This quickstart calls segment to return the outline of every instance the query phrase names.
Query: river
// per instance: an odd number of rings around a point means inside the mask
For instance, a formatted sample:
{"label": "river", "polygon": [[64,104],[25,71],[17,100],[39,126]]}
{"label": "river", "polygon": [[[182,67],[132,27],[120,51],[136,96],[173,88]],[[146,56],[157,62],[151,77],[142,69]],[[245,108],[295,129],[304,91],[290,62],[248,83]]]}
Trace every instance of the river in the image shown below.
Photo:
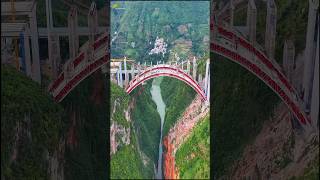
{"label": "river", "polygon": [[163,178],[162,165],[162,156],[163,152],[162,147],[162,133],[164,120],[165,114],[165,110],[166,106],[164,102],[163,101],[161,94],[160,84],[163,78],[164,77],[161,77],[154,79],[152,83],[151,93],[153,101],[156,103],[158,113],[159,113],[161,120],[161,130],[159,146],[159,151],[158,166],[156,175],[156,179],[161,179]]}

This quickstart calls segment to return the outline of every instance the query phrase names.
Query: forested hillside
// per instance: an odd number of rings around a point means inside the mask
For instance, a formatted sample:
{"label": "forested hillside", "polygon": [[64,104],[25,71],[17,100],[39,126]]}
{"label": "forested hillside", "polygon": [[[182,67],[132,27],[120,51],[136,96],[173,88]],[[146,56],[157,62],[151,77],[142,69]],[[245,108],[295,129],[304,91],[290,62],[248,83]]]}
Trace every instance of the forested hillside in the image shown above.
{"label": "forested hillside", "polygon": [[206,179],[210,178],[210,139],[209,116],[205,116],[204,120],[200,120],[200,122],[192,131],[191,135],[187,139],[181,146],[177,151],[176,156],[176,163],[179,170],[181,180],[182,179],[195,179],[193,178],[201,179],[206,178]]}
{"label": "forested hillside", "polygon": [[[167,2],[145,2],[127,2],[120,4],[121,8],[125,8],[124,12],[113,10],[111,12],[111,18],[115,20],[121,15],[121,20],[114,22],[111,21],[112,25],[111,34],[117,37],[112,47],[112,57],[118,57],[127,56],[141,62],[148,61],[146,62],[161,60],[168,61],[169,59],[173,59],[175,52],[180,58],[185,59],[190,56],[202,56],[208,50],[209,30],[209,2],[179,2],[175,1]],[[163,58],[162,55],[154,55],[150,56],[148,53],[153,47],[156,37],[163,38],[168,45],[167,49],[171,52],[165,54]]]}
{"label": "forested hillside", "polygon": [[50,161],[59,145],[61,138],[65,131],[67,122],[64,118],[64,113],[62,107],[56,104],[46,91],[40,87],[41,86],[20,72],[18,72],[12,67],[1,65],[1,179],[48,179],[50,176],[48,172]]}
{"label": "forested hillside", "polygon": [[133,119],[131,119],[129,108],[129,104],[130,98],[125,92],[125,91],[115,84],[111,83],[111,102],[110,106],[111,110],[111,130],[110,134],[111,162],[110,161],[111,168],[111,172],[110,177],[113,179],[131,178],[129,179],[145,178],[147,171],[144,170],[145,168],[141,157],[139,153],[139,146],[137,140],[137,136],[136,132],[132,123]]}
{"label": "forested hillside", "polygon": [[140,149],[144,157],[145,164],[144,171],[149,175],[145,178],[149,178],[153,177],[154,168],[158,161],[158,156],[160,133],[160,117],[157,111],[156,106],[152,99],[150,91],[152,80],[150,80],[146,82],[146,84],[141,86],[137,88],[132,92],[132,96],[135,102],[134,107],[132,112],[133,122],[135,129],[138,142]]}
{"label": "forested hillside", "polygon": [[67,115],[66,121],[68,122],[68,126],[66,138],[65,160],[65,178],[70,179],[104,179],[108,177],[107,170],[108,166],[107,157],[107,149],[108,143],[106,138],[107,134],[107,128],[109,124],[108,119],[110,119],[108,104],[110,103],[107,89],[109,86],[109,82],[105,79],[108,79],[99,71],[97,71],[79,84],[61,103],[66,111]]}

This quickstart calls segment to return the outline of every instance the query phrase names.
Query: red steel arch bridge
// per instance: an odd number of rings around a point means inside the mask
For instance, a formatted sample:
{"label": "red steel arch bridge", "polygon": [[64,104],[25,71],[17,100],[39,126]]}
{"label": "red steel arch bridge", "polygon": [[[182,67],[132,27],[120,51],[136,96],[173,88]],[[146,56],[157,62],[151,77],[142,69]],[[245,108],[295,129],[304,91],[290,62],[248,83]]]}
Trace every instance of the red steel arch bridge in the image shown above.
{"label": "red steel arch bridge", "polygon": [[222,56],[240,65],[252,73],[260,79],[276,93],[287,106],[292,113],[304,127],[309,126],[315,127],[319,122],[319,80],[318,76],[319,72],[319,15],[317,11],[319,4],[318,0],[310,0],[306,46],[305,55],[303,87],[301,96],[297,89],[291,84],[295,83],[292,79],[295,61],[294,56],[294,47],[293,43],[285,42],[283,63],[282,67],[276,62],[274,58],[276,38],[276,5],[274,0],[267,1],[267,8],[265,44],[263,48],[256,42],[256,21],[257,11],[254,0],[249,0],[247,8],[247,22],[245,27],[237,27],[233,25],[233,12],[235,3],[231,0],[220,11],[216,9],[216,4],[212,2],[211,7],[211,21],[210,25],[211,37],[210,48],[211,52]]}

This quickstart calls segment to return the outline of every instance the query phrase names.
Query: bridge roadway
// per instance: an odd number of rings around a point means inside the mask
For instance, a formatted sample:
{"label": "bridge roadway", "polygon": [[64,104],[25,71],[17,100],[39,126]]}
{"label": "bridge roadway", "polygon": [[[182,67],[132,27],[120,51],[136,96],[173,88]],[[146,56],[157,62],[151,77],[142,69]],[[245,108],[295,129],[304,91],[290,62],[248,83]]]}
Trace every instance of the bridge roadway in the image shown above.
{"label": "bridge roadway", "polygon": [[[54,99],[58,102],[62,101],[65,96],[76,86],[84,79],[98,69],[104,64],[108,62],[109,58],[109,55],[106,42],[110,39],[107,33],[105,33],[96,40],[92,46],[85,51],[80,51],[79,55],[75,59],[67,61],[67,62],[64,66],[64,71],[59,74],[58,78],[49,85],[49,90],[53,95]],[[93,51],[91,56],[91,52],[89,51]]]}
{"label": "bridge roadway", "polygon": [[210,28],[213,34],[215,33],[216,37],[211,42],[210,49],[216,53],[228,58],[244,67],[262,80],[284,101],[295,116],[302,124],[310,123],[310,120],[302,110],[302,101],[299,97],[295,89],[291,86],[289,82],[286,78],[277,67],[279,67],[278,65],[274,65],[274,63],[270,60],[259,50],[253,46],[246,39],[242,37],[235,31],[231,30],[227,30],[226,28],[219,26],[210,25]]}

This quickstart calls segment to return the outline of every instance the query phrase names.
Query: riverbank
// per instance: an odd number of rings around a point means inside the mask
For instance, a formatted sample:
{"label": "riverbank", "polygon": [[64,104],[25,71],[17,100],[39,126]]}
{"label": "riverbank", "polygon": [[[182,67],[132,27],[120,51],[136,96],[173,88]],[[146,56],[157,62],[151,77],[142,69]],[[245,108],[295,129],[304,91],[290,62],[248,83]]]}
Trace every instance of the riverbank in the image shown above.
{"label": "riverbank", "polygon": [[162,136],[163,126],[165,115],[165,110],[166,106],[164,102],[163,101],[161,93],[160,85],[163,79],[163,77],[159,77],[159,78],[154,79],[152,83],[152,87],[150,91],[152,96],[152,100],[156,103],[158,113],[159,113],[161,120],[161,131],[159,145],[159,151],[158,166],[156,175],[156,179],[161,179],[163,178],[162,167],[162,156],[163,152],[162,147]]}

